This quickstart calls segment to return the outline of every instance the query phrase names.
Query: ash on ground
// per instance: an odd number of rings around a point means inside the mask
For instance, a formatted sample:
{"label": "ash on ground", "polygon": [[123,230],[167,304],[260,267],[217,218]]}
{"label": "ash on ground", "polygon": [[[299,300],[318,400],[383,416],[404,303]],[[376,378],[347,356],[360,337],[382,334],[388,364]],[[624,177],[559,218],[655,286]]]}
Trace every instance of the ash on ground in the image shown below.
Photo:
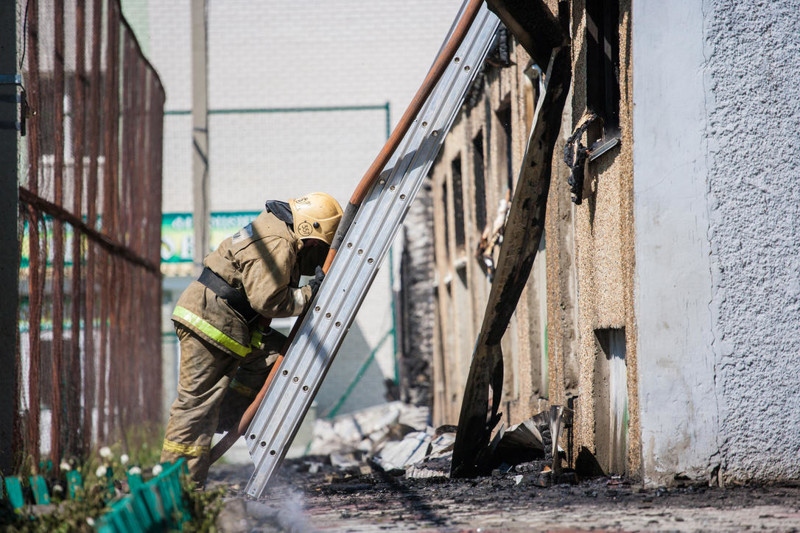
{"label": "ash on ground", "polygon": [[[682,480],[676,488],[643,489],[641,483],[622,478],[601,476],[581,479],[568,469],[553,473],[554,460],[545,451],[549,442],[545,436],[540,450],[514,454],[496,438],[493,445],[504,453],[495,456],[496,465],[485,475],[469,479],[450,479],[449,472],[455,427],[432,428],[426,425],[428,415],[424,409],[393,403],[368,411],[317,422],[309,456],[285,460],[272,479],[262,499],[250,500],[242,494],[253,470],[252,465],[221,464],[211,468],[209,487],[225,486],[229,493],[217,523],[221,531],[356,531],[537,531],[560,530],[737,531],[752,529],[771,531],[800,531],[800,483],[777,486],[738,486],[722,488]],[[530,433],[550,428],[540,420],[518,433],[519,427],[509,428],[512,443],[519,440],[530,443]],[[505,462],[511,457],[526,458],[520,462]]]}

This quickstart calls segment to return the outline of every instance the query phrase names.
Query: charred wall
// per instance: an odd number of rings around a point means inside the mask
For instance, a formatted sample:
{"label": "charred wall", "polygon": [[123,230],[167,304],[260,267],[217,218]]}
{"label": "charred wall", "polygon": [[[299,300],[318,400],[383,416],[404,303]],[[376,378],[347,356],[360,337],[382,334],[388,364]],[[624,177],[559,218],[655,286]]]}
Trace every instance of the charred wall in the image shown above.
{"label": "charred wall", "polygon": [[[566,6],[548,1],[547,6],[559,16],[572,37],[573,82],[553,160],[544,233],[531,274],[502,343],[504,366],[503,403],[501,407],[506,425],[517,423],[555,403],[575,408],[574,425],[570,434],[570,458],[589,451],[606,471],[637,474],[639,466],[635,333],[631,276],[633,256],[631,220],[632,188],[629,65],[629,2],[619,1],[614,17],[597,17],[607,6],[588,5],[611,37],[616,36],[615,62],[604,73],[617,83],[599,101],[586,95],[609,80],[602,78],[604,58],[586,41],[598,38],[597,27],[587,30],[587,4],[577,0]],[[535,65],[527,51],[509,33],[507,61],[487,61],[480,84],[460,114],[431,173],[432,180],[435,270],[434,423],[456,423],[475,341],[479,331],[491,282],[491,270],[501,243],[506,205],[514,190],[540,90],[539,70],[546,71],[548,65]],[[593,147],[608,140],[612,147],[587,163],[582,174],[585,183],[577,205],[571,202],[570,171],[562,159],[565,142],[596,102],[614,104],[579,137],[581,145]]]}
{"label": "charred wall", "polygon": [[[799,15],[792,2],[676,2],[635,4],[628,0],[573,0],[545,3],[567,28],[571,38],[572,82],[553,164],[544,235],[530,278],[503,339],[504,374],[502,411],[506,424],[520,422],[552,402],[575,409],[568,446],[571,458],[589,458],[605,472],[638,477],[651,486],[678,482],[776,481],[797,478],[798,396],[790,392],[797,379],[798,329],[797,193],[790,183],[798,165],[791,134],[797,130],[797,56]],[[461,113],[432,172],[435,273],[434,413],[436,422],[455,423],[491,281],[494,248],[503,226],[502,202],[514,185],[524,153],[536,91],[529,54],[512,36],[508,61],[487,64],[479,87]],[[560,159],[567,140],[587,148],[586,161],[572,173]],[[512,10],[524,9],[524,3],[491,0]]]}
{"label": "charred wall", "polygon": [[400,341],[400,372],[399,393],[401,401],[422,406],[430,406],[432,401],[434,329],[434,305],[432,289],[432,279],[434,270],[432,225],[433,213],[430,183],[425,183],[420,189],[406,216],[403,228],[403,250],[400,269],[401,284],[399,321]]}
{"label": "charred wall", "polygon": [[[580,139],[590,150],[583,173],[583,188],[573,209],[574,248],[577,297],[577,356],[579,371],[574,424],[574,452],[588,451],[595,455],[604,471],[638,476],[640,460],[640,440],[638,432],[638,394],[636,366],[636,329],[634,312],[632,275],[634,266],[632,213],[633,187],[630,64],[630,2],[626,0],[576,0],[572,3],[571,18],[573,45],[573,83],[571,124],[562,125],[571,132],[583,120],[596,116]],[[615,459],[620,453],[628,459],[622,462]]]}
{"label": "charred wall", "polygon": [[[505,219],[523,158],[540,88],[540,72],[548,67],[536,65],[510,33],[502,43],[508,52],[491,56],[455,124],[431,172],[434,214],[435,271],[434,422],[456,424],[476,338],[480,329],[494,269],[502,242]],[[572,239],[569,200],[559,206],[560,186],[553,186],[550,193],[545,234],[541,241],[531,274],[502,343],[505,370],[501,411],[506,425],[516,423],[544,409],[552,397],[564,400],[568,391],[574,393],[577,383],[577,371],[571,346],[574,342],[573,305],[569,291]],[[554,293],[564,297],[563,304],[553,306],[547,296],[551,287]],[[565,378],[567,387],[554,385]],[[558,165],[553,164],[554,173],[561,172]]]}

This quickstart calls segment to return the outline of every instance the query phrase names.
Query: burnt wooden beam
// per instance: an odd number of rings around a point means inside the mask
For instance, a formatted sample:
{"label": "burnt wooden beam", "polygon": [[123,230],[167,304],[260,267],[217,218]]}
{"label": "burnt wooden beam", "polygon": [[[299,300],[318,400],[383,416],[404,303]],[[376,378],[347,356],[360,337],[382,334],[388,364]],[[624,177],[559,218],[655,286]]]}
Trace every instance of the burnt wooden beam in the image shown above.
{"label": "burnt wooden beam", "polygon": [[557,17],[552,13],[543,0],[486,0],[488,6],[514,35],[521,44],[539,66],[546,68],[551,56],[552,51],[568,43],[569,39]]}

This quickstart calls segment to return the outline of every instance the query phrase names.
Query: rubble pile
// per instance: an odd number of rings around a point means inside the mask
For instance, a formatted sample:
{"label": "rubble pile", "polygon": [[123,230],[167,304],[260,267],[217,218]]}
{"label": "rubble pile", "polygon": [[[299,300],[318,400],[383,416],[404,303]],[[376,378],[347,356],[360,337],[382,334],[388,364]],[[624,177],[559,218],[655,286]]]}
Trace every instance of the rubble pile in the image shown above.
{"label": "rubble pile", "polygon": [[[415,478],[449,478],[457,427],[451,426],[431,427],[428,423],[430,417],[429,408],[410,405],[397,401],[340,416],[330,420],[316,420],[314,434],[305,462],[309,472],[315,473],[327,463],[336,470],[364,474],[375,469],[396,477]],[[501,427],[481,460],[486,474],[516,476],[517,484],[525,477],[531,478],[531,482],[540,486],[548,486],[554,483],[575,483],[577,479],[574,472],[561,469],[562,451],[558,448],[557,443],[562,421],[563,408],[557,408],[539,414],[506,430]]]}

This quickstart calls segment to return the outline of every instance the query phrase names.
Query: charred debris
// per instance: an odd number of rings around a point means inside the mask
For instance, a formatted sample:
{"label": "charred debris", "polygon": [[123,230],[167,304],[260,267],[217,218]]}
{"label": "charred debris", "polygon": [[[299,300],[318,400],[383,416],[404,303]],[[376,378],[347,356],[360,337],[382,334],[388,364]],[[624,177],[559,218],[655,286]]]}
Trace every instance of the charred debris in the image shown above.
{"label": "charred debris", "polygon": [[[440,483],[449,479],[457,427],[448,425],[433,428],[427,424],[429,417],[428,408],[413,406],[398,401],[327,420],[317,420],[314,430],[314,438],[303,457],[287,460],[282,468],[291,472],[322,474],[328,483],[377,474],[406,479],[424,479]],[[577,484],[580,478],[575,470],[565,467],[569,459],[558,443],[561,433],[571,428],[571,410],[560,406],[554,406],[525,421],[507,428],[501,425],[487,447],[475,456],[471,477],[507,477],[515,482],[542,487],[560,484]],[[593,476],[603,473],[590,469],[585,474]]]}

